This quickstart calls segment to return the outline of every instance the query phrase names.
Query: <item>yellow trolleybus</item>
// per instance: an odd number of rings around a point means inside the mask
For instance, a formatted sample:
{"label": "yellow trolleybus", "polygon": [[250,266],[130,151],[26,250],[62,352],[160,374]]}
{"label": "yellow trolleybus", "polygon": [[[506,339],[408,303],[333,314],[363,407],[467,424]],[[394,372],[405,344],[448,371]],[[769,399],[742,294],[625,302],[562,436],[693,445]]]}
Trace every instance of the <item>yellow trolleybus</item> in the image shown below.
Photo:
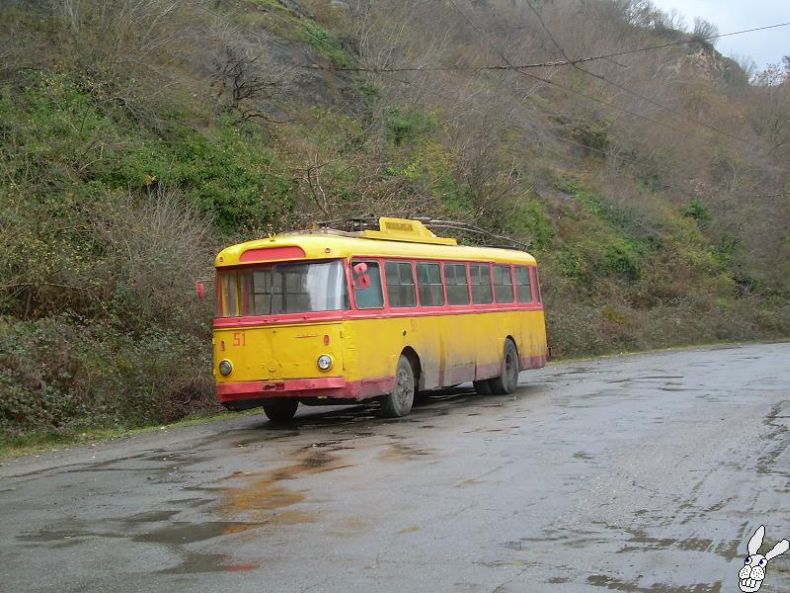
{"label": "yellow trolleybus", "polygon": [[213,324],[214,373],[219,402],[236,411],[261,406],[272,421],[285,423],[293,417],[300,402],[307,405],[343,404],[379,398],[385,417],[407,416],[417,392],[473,381],[478,392],[508,394],[516,389],[519,371],[544,366],[547,355],[545,323],[536,262],[530,254],[518,250],[457,245],[455,239],[438,237],[419,221],[381,217],[378,230],[350,232],[323,230],[280,235],[230,246],[216,255],[217,314]]}

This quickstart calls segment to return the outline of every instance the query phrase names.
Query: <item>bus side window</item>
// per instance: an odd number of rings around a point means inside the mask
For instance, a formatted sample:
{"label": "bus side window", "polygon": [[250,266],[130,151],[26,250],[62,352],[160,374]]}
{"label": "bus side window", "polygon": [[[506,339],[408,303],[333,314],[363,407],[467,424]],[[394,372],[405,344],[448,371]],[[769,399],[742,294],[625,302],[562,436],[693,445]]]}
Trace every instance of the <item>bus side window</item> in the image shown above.
{"label": "bus side window", "polygon": [[385,265],[387,291],[389,299],[389,305],[392,307],[416,307],[416,294],[412,269],[412,264],[408,262],[394,262],[388,261]]}
{"label": "bus side window", "polygon": [[532,298],[530,277],[531,275],[529,269],[525,267],[516,267],[515,270],[516,285],[517,291],[517,301],[520,303],[532,303]]}
{"label": "bus side window", "polygon": [[439,263],[417,263],[417,272],[419,289],[420,303],[423,306],[440,306],[444,305],[444,296]]}
{"label": "bus side window", "polygon": [[379,263],[374,261],[352,261],[352,275],[357,309],[374,309],[383,308],[384,304]]}
{"label": "bus side window", "polygon": [[448,305],[468,305],[470,301],[469,298],[469,289],[467,279],[465,264],[444,264],[444,268],[447,287]]}
{"label": "bus side window", "polygon": [[494,268],[494,284],[496,303],[513,303],[514,297],[514,292],[511,274],[511,266],[496,265]]}
{"label": "bus side window", "polygon": [[480,265],[471,265],[470,269],[473,303],[478,304],[489,304],[493,302],[493,298],[491,281],[490,268],[489,264],[482,264]]}
{"label": "bus side window", "polygon": [[537,267],[533,267],[535,268],[531,268],[532,272],[534,275],[535,297],[536,303],[542,303],[542,299],[540,281],[540,276]]}

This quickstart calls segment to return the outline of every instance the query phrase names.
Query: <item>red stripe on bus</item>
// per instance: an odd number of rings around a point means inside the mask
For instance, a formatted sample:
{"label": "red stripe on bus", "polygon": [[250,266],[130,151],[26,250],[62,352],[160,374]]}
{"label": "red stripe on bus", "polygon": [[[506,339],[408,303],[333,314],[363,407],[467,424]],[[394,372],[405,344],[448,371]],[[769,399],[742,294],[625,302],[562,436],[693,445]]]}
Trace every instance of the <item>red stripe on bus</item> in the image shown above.
{"label": "red stripe on bus", "polygon": [[346,399],[351,398],[360,400],[388,393],[392,388],[395,376],[382,378],[349,382],[340,377],[334,377],[303,379],[292,379],[277,381],[255,381],[235,383],[225,383],[217,385],[217,395],[220,403],[259,399],[287,397],[310,397],[325,396],[329,399],[335,398]]}
{"label": "red stripe on bus", "polygon": [[294,314],[284,314],[273,317],[263,316],[255,316],[215,318],[213,322],[213,328],[226,328],[289,324],[308,324],[352,320],[398,318],[467,315],[486,313],[525,311],[543,311],[543,306],[539,302],[533,304],[476,306],[472,308],[468,306],[448,306],[413,308],[400,308],[332,311]]}
{"label": "red stripe on bus", "polygon": [[[302,379],[290,379],[278,381],[256,381],[218,384],[216,388],[219,402],[224,403],[252,400],[265,400],[271,398],[289,398],[326,397],[329,404],[332,399],[354,399],[361,400],[389,393],[394,385],[395,376],[349,382],[340,377],[326,377]],[[477,379],[493,378],[499,375],[501,364],[479,365],[476,370],[474,365],[467,365],[446,371],[441,378],[439,387],[468,382]],[[521,370],[545,367],[546,355],[537,356],[520,357],[520,366]]]}
{"label": "red stripe on bus", "polygon": [[243,253],[238,262],[247,263],[280,260],[299,259],[304,258],[306,254],[301,247],[293,246],[288,247],[280,247],[253,249],[248,250]]}

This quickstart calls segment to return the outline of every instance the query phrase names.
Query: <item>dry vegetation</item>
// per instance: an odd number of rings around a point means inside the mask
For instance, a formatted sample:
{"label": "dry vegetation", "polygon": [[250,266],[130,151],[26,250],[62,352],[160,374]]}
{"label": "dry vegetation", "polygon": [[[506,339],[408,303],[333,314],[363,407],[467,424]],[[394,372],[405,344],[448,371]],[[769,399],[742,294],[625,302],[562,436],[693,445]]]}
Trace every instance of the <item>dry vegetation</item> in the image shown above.
{"label": "dry vegetation", "polygon": [[[0,262],[0,429],[7,438],[41,430],[69,433],[87,426],[125,426],[170,420],[213,405],[208,357],[210,308],[193,300],[193,281],[210,273],[211,253],[223,244],[275,230],[307,226],[314,220],[366,213],[452,217],[530,241],[544,269],[551,341],[560,356],[718,340],[776,337],[790,334],[790,61],[753,76],[713,50],[711,25],[698,20],[688,32],[675,16],[657,11],[647,0],[393,0],[330,2],[323,0],[108,0],[18,0],[3,3],[0,25],[0,247],[5,256]],[[656,45],[665,47],[570,65],[515,68]]]}

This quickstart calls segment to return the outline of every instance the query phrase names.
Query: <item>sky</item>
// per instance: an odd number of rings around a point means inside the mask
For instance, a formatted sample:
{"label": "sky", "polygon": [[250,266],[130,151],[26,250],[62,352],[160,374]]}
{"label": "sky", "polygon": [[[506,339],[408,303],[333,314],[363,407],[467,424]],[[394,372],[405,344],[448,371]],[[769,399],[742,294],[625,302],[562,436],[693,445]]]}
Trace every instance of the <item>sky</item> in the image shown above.
{"label": "sky", "polygon": [[[790,0],[652,0],[653,5],[666,12],[674,9],[683,16],[689,30],[693,27],[694,17],[700,17],[711,22],[717,26],[720,33],[724,33],[780,23],[790,22]],[[782,56],[790,54],[790,26],[722,38],[715,41],[716,48],[723,54],[738,59],[751,58],[756,64],[759,71],[769,64],[780,63]]]}

